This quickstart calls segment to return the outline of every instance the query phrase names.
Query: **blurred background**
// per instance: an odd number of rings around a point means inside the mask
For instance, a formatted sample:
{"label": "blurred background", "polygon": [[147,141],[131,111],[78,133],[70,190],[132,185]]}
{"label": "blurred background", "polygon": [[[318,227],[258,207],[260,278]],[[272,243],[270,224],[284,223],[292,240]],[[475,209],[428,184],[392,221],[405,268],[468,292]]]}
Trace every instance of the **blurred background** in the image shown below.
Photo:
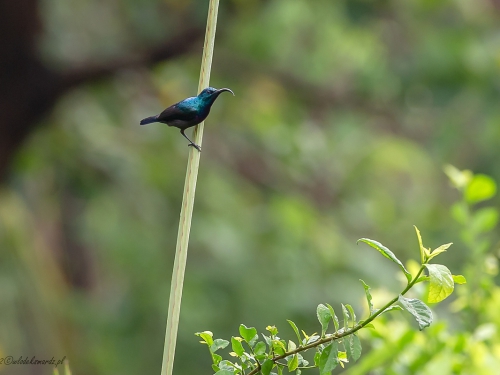
{"label": "blurred background", "polygon": [[[464,274],[470,282],[434,310],[437,322],[421,334],[408,316],[395,311],[377,323],[377,331],[362,333],[363,353],[359,363],[336,369],[336,374],[497,374],[500,350],[498,285],[495,181],[500,181],[500,0],[314,0],[222,0],[220,5],[211,86],[231,88],[237,96],[221,95],[206,123],[194,212],[174,374],[211,374],[210,357],[193,333],[208,330],[225,339],[237,334],[240,322],[263,331],[266,325],[277,325],[283,338],[294,337],[285,320],[290,318],[310,333],[320,329],[315,316],[317,303],[351,303],[360,317],[366,309],[360,278],[372,286],[378,305],[402,289],[398,267],[356,240],[364,236],[384,243],[402,260],[420,259],[413,224],[418,226],[428,247],[455,242],[439,260],[455,274]],[[0,2],[0,323],[0,356],[68,357],[74,374],[159,374],[179,214],[188,152],[187,142],[177,131],[159,123],[139,128],[139,120],[196,93],[208,3],[200,0],[28,0]],[[474,173],[487,175],[493,201],[468,200],[464,192]],[[52,374],[51,366],[0,366],[0,374]],[[442,169],[446,164],[473,171],[455,175],[455,188]],[[479,224],[470,221],[473,212],[490,212]]]}

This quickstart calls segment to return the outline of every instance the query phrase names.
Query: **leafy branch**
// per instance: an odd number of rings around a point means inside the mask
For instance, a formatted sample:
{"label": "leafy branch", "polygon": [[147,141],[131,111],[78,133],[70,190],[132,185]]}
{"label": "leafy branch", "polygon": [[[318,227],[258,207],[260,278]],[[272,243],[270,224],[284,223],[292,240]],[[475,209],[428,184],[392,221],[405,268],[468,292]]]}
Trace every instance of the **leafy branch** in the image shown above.
{"label": "leafy branch", "polygon": [[[455,283],[465,283],[465,277],[452,275],[449,269],[443,265],[428,263],[434,258],[448,249],[451,243],[442,245],[433,250],[424,248],[419,230],[415,226],[420,252],[421,266],[415,275],[411,274],[393,252],[379,242],[365,238],[358,240],[377,250],[384,256],[398,265],[406,277],[408,283],[401,293],[379,309],[375,309],[370,292],[370,287],[362,280],[370,313],[366,319],[358,321],[351,305],[341,305],[343,321],[342,327],[332,305],[326,304],[317,305],[317,317],[321,326],[321,336],[316,333],[308,335],[292,321],[288,320],[297,338],[296,342],[290,340],[286,341],[278,337],[278,329],[274,326],[265,327],[269,335],[261,334],[263,341],[259,341],[259,335],[254,327],[247,327],[242,323],[239,328],[240,336],[231,338],[232,357],[237,359],[233,361],[225,360],[216,352],[227,347],[230,342],[222,339],[214,339],[211,331],[196,333],[208,347],[213,361],[212,368],[216,375],[254,375],[258,373],[265,375],[282,375],[284,368],[299,375],[303,369],[319,368],[320,375],[330,374],[339,363],[342,367],[350,360],[357,361],[361,355],[362,347],[356,332],[363,328],[373,327],[371,322],[384,313],[393,310],[405,310],[414,316],[421,330],[429,326],[433,320],[432,312],[426,304],[418,299],[403,297],[416,283],[429,282],[427,301],[433,303],[442,301],[453,292]],[[311,349],[316,349],[312,364],[300,354]],[[327,333],[330,321],[333,321],[334,333]],[[245,350],[243,344],[250,349]],[[427,275],[422,274],[427,270]],[[271,372],[275,368],[277,372]],[[285,359],[286,363],[280,362]]]}

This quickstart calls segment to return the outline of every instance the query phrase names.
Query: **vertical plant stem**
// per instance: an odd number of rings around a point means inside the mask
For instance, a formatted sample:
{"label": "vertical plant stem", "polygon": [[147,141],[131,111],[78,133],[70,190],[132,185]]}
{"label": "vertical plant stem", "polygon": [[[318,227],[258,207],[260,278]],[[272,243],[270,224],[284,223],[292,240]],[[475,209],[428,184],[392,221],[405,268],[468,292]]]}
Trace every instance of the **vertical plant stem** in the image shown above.
{"label": "vertical plant stem", "polygon": [[[196,186],[200,157],[200,152],[193,147],[190,147],[180,218],[176,249],[172,278],[167,322],[161,375],[171,375],[173,366],[179,319],[184,276],[187,256],[188,244],[191,222]],[[203,54],[198,91],[199,92],[206,88],[209,84],[218,11],[219,0],[210,0]],[[204,123],[202,122],[195,129],[194,133],[195,143],[201,146],[203,133]]]}

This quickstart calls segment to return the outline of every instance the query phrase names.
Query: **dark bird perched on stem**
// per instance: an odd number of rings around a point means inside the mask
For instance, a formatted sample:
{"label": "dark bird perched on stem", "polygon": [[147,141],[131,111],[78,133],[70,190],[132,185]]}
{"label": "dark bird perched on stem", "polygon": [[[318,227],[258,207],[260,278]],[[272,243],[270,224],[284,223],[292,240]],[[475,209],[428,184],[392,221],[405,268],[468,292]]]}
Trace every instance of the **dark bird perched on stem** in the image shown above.
{"label": "dark bird perched on stem", "polygon": [[189,146],[192,146],[201,152],[201,148],[189,139],[184,132],[186,129],[196,125],[204,121],[208,115],[212,105],[220,94],[225,91],[231,92],[234,96],[234,93],[229,88],[216,89],[212,87],[209,87],[201,91],[197,97],[190,97],[167,108],[163,112],[158,115],[149,117],[141,120],[140,125],[144,125],[157,122],[163,123],[180,129],[181,134],[190,142]]}

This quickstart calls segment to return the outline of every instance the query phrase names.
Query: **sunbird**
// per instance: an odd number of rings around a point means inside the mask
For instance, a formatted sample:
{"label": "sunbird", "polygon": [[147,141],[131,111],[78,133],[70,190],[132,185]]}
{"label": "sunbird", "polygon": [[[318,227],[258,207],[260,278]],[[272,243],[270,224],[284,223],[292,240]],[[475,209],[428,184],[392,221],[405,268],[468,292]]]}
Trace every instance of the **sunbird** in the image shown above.
{"label": "sunbird", "polygon": [[144,125],[157,122],[166,124],[180,129],[180,133],[191,143],[187,146],[192,146],[201,152],[201,148],[187,137],[185,133],[185,130],[198,124],[204,121],[209,114],[211,107],[220,94],[225,91],[230,92],[234,95],[233,91],[227,88],[216,89],[212,87],[208,87],[201,91],[198,96],[187,98],[167,108],[158,115],[148,117],[140,121],[140,125]]}

